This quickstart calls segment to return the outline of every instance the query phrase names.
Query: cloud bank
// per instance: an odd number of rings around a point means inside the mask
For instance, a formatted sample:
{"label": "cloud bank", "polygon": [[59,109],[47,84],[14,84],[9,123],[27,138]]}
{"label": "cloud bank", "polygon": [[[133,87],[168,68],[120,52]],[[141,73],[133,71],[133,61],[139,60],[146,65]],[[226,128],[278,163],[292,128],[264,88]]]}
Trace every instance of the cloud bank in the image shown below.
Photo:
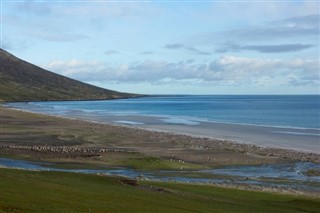
{"label": "cloud bank", "polygon": [[157,84],[161,83],[180,82],[194,82],[198,83],[209,82],[221,85],[241,85],[245,84],[262,86],[267,85],[283,86],[284,85],[315,85],[319,83],[319,61],[315,59],[297,59],[291,60],[269,59],[250,58],[231,56],[224,56],[214,60],[204,63],[196,63],[191,60],[177,62],[159,61],[148,60],[129,64],[121,64],[114,66],[109,64],[96,61],[81,61],[77,60],[65,61],[53,61],[45,66],[45,68],[76,79],[85,81],[106,82],[128,82],[132,83],[149,82]]}

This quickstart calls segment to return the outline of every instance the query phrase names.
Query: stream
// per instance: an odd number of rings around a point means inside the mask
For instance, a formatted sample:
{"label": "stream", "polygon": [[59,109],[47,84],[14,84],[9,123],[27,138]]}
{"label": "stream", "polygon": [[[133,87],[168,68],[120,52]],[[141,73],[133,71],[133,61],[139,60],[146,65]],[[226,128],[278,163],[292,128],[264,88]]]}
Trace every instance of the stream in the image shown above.
{"label": "stream", "polygon": [[302,190],[306,190],[320,193],[320,176],[308,176],[304,173],[310,169],[320,170],[320,165],[308,162],[297,162],[278,164],[254,166],[229,166],[207,170],[187,171],[183,170],[173,171],[166,170],[154,171],[135,170],[135,169],[120,167],[114,167],[98,169],[68,169],[56,168],[57,164],[53,163],[11,159],[7,158],[0,158],[0,167],[21,169],[43,171],[54,171],[69,172],[89,174],[102,174],[112,176],[120,176],[134,179],[138,179],[160,181],[166,181],[192,183],[218,183],[250,185],[273,187],[280,187],[288,189]]}

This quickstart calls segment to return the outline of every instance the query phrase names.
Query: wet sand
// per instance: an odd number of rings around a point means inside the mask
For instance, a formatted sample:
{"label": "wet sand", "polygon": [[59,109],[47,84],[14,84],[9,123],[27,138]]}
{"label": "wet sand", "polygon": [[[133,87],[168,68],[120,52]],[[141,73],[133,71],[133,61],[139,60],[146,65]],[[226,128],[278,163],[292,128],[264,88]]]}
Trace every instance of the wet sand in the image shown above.
{"label": "wet sand", "polygon": [[[304,152],[280,148],[264,147],[247,143],[240,143],[229,140],[223,140],[212,137],[197,137],[191,134],[190,126],[177,124],[171,125],[169,129],[162,129],[158,121],[151,120],[155,124],[133,125],[105,124],[101,123],[85,121],[83,116],[79,119],[68,119],[57,117],[25,112],[11,109],[1,108],[1,119],[2,123],[1,136],[1,154],[28,155],[38,158],[73,159],[88,159],[93,158],[100,162],[106,163],[110,162],[109,157],[119,159],[119,153],[115,150],[121,150],[121,157],[126,156],[130,159],[131,153],[140,153],[147,156],[158,157],[165,160],[183,161],[202,166],[243,165],[255,164],[274,163],[285,160],[291,160],[308,161],[320,163],[320,154],[316,152]],[[150,117],[139,116],[137,122],[146,122]],[[182,130],[189,130],[188,134],[180,134],[176,131],[178,127]],[[257,141],[267,139],[256,132]],[[112,150],[111,154],[105,154],[103,150]],[[235,128],[239,135],[242,129]],[[212,133],[216,134],[215,129],[210,129]],[[219,131],[224,131],[223,126],[218,126],[223,129]],[[119,120],[120,116],[114,116]],[[167,124],[163,127],[169,128]],[[103,160],[105,155],[106,160]]]}
{"label": "wet sand", "polygon": [[214,139],[233,141],[233,142],[250,144],[265,147],[279,148],[304,152],[308,152],[320,154],[320,129],[287,128],[283,127],[260,126],[254,125],[231,124],[207,122],[200,122],[186,121],[190,124],[179,123],[179,121],[175,123],[166,122],[167,118],[148,116],[136,116],[138,115],[130,116],[112,115],[105,117],[95,117],[89,114],[73,114],[72,117],[73,117],[107,123],[128,126],[156,131],[163,131],[173,133],[185,134],[200,137],[206,137]]}
{"label": "wet sand", "polygon": [[[227,140],[243,143],[253,144],[258,146],[280,148],[299,151],[316,153],[320,153],[320,130],[301,130],[286,128],[269,127],[257,126],[241,125],[231,124],[209,123],[202,123],[198,126],[172,125],[162,125],[144,126],[144,128],[149,128],[182,133],[189,134],[196,136],[201,136]],[[310,135],[306,135],[310,133]]]}

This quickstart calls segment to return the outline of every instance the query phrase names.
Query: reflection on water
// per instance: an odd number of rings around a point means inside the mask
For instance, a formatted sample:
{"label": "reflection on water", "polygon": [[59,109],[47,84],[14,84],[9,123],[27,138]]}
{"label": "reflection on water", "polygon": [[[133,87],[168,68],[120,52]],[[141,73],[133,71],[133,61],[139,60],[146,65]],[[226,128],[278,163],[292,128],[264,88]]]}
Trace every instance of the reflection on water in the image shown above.
{"label": "reflection on water", "polygon": [[[114,176],[124,176],[130,178],[141,178],[153,180],[181,182],[198,183],[227,183],[244,184],[268,186],[284,187],[292,189],[306,189],[320,192],[320,177],[309,177],[303,173],[311,169],[320,169],[320,165],[308,162],[301,162],[282,164],[255,166],[237,166],[220,168],[208,170],[190,171],[144,171],[127,168],[107,168],[96,170],[98,169],[67,169],[53,168],[57,164],[51,163],[37,162],[11,159],[5,158],[0,158],[0,166],[11,168],[17,168],[30,170],[49,171],[58,171],[91,174],[102,174]],[[217,175],[222,175],[225,177],[218,177]]]}

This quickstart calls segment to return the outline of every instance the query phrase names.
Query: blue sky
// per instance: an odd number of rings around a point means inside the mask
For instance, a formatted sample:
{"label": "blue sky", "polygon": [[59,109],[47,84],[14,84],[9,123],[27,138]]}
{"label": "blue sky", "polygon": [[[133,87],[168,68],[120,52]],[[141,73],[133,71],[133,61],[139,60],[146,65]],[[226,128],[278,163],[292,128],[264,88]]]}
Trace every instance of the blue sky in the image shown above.
{"label": "blue sky", "polygon": [[122,91],[149,94],[319,94],[320,73],[319,56],[319,16],[320,5],[319,1],[118,1],[17,1],[1,0],[1,47],[19,57],[32,63],[54,72],[89,83],[110,89]]}

